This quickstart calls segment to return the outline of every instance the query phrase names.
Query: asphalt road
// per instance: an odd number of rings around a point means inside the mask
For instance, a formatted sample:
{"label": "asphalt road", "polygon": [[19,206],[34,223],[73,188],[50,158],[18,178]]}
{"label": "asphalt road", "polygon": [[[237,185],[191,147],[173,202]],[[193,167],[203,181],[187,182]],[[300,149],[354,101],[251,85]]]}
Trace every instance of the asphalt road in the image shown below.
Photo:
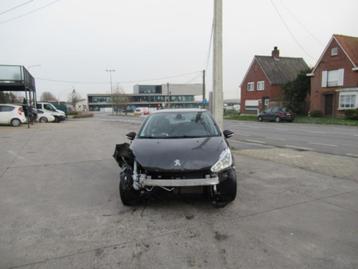
{"label": "asphalt road", "polygon": [[[242,121],[226,120],[224,123],[224,128],[234,131],[235,135],[229,140],[233,147],[240,149],[251,148],[263,148],[278,147],[291,148],[296,150],[317,152],[358,158],[358,128],[349,126],[321,125],[307,124],[285,123],[262,122]],[[95,119],[106,121],[116,121],[137,124],[141,124],[143,117],[137,117],[113,116],[109,114],[98,113]]]}
{"label": "asphalt road", "polygon": [[287,123],[257,122],[233,121],[225,121],[224,127],[235,132],[235,136],[230,140],[234,142],[237,141],[265,146],[283,147],[306,151],[311,151],[358,158],[358,127],[342,126],[322,125]]}

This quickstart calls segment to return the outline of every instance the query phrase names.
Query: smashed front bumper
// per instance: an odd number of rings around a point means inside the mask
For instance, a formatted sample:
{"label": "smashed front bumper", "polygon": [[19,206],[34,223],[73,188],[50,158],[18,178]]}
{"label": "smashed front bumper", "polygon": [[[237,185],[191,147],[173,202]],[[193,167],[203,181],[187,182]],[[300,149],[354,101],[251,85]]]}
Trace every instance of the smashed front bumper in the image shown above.
{"label": "smashed front bumper", "polygon": [[145,186],[152,187],[185,187],[206,186],[211,186],[219,184],[219,177],[215,176],[217,177],[200,178],[194,179],[156,179],[146,178],[141,180],[141,185],[147,187]]}

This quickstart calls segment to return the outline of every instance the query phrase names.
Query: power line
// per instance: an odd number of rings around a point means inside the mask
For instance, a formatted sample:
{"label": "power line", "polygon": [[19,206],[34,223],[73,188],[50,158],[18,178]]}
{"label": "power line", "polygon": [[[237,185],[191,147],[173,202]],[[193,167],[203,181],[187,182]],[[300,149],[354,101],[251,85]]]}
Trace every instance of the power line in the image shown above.
{"label": "power line", "polygon": [[[194,71],[196,72],[185,73],[174,75],[157,78],[155,78],[139,80],[119,81],[115,83],[118,83],[127,84],[144,82],[148,82],[155,81],[164,80],[172,78],[183,77],[189,75],[190,75],[201,72],[202,71]],[[85,81],[79,81],[65,80],[61,80],[45,78],[35,78],[38,80],[51,82],[62,83],[78,84],[82,84],[91,85],[91,84],[96,85],[105,85],[109,83],[107,82]]]}
{"label": "power line", "polygon": [[273,0],[270,0],[270,2],[281,20],[281,21],[292,38],[295,42],[306,55],[313,60],[315,59],[307,52],[307,51],[298,40],[290,29],[288,25],[281,14]]}
{"label": "power line", "polygon": [[281,4],[288,12],[292,17],[293,18],[297,21],[297,23],[301,25],[301,26],[320,46],[324,45],[324,43],[312,33],[309,29],[294,13],[284,4],[282,0],[280,0]]}
{"label": "power line", "polygon": [[37,8],[31,10],[18,16],[13,17],[3,21],[0,21],[0,24],[4,24],[21,18],[25,17],[31,14],[46,8],[62,0],[55,0],[53,1],[52,1],[47,4]]}
{"label": "power line", "polygon": [[12,11],[28,4],[34,1],[35,0],[31,0],[27,1],[23,3],[17,5],[1,12],[0,11],[0,15],[2,15]]}

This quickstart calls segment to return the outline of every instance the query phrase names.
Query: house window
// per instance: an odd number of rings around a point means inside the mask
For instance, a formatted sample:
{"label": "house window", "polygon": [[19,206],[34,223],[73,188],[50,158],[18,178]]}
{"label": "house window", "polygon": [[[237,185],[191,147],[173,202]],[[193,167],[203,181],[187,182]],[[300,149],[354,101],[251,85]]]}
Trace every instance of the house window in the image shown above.
{"label": "house window", "polygon": [[344,69],[336,69],[338,70],[334,70],[324,71],[322,73],[322,87],[328,87],[343,86],[344,82]]}
{"label": "house window", "polygon": [[253,82],[248,82],[247,87],[247,91],[254,91],[255,83]]}
{"label": "house window", "polygon": [[257,84],[257,90],[259,91],[263,91],[264,89],[264,85],[265,87],[264,82],[265,81],[258,81]]}
{"label": "house window", "polygon": [[340,93],[339,102],[339,109],[345,110],[343,109],[352,109],[357,107],[356,101],[357,99],[357,94],[347,93]]}
{"label": "house window", "polygon": [[335,47],[331,49],[331,56],[335,56],[338,55],[338,49],[339,48]]}
{"label": "house window", "polygon": [[327,76],[327,86],[329,87],[338,86],[338,82],[339,76],[338,70],[330,70],[332,71],[328,71]]}

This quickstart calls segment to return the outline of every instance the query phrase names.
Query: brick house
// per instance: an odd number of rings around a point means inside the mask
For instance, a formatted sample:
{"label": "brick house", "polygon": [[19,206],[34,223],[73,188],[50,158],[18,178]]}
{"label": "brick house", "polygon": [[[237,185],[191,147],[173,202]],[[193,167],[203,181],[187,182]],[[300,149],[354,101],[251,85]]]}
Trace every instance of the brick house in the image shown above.
{"label": "brick house", "polygon": [[241,107],[240,109],[241,113],[252,114],[256,114],[258,109],[261,111],[268,107],[275,105],[281,105],[283,100],[282,91],[282,86],[295,79],[300,72],[308,69],[309,68],[305,61],[301,58],[285,57],[281,57],[278,49],[276,46],[270,56],[254,56],[249,68],[247,71],[241,84]]}
{"label": "brick house", "polygon": [[338,116],[342,115],[345,109],[351,109],[358,108],[358,37],[353,37],[341,35],[333,35],[312,71],[308,76],[311,76],[311,104],[310,111],[321,111],[322,114],[327,115]]}

